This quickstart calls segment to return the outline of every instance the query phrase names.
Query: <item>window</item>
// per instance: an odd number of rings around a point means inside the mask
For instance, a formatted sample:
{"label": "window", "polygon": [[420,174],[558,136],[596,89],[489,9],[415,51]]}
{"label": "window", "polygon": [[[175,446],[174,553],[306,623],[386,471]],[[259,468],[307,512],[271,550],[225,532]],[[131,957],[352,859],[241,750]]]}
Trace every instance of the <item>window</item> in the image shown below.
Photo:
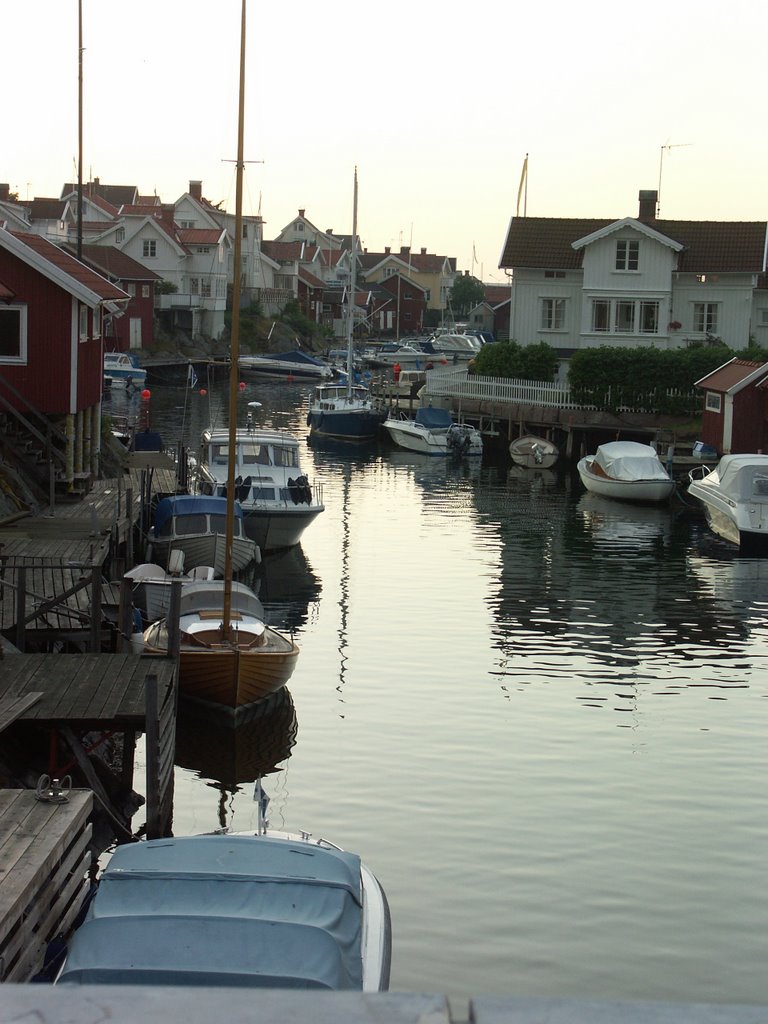
{"label": "window", "polygon": [[384,278],[388,278],[395,275],[397,273],[396,269],[391,267],[386,267],[384,273]]}
{"label": "window", "polygon": [[101,319],[101,311],[98,307],[93,310],[92,317],[92,337],[96,338],[100,337]]}
{"label": "window", "polygon": [[88,310],[87,306],[81,304],[79,308],[79,337],[81,341],[87,340],[88,324]]}
{"label": "window", "polygon": [[615,269],[625,271],[637,271],[639,263],[639,240],[618,240],[616,244],[616,254]]}
{"label": "window", "polygon": [[10,306],[0,305],[0,363],[21,363],[26,362],[27,352],[27,306]]}
{"label": "window", "polygon": [[543,330],[561,330],[564,328],[566,299],[544,298],[541,301],[541,309],[540,328]]}
{"label": "window", "polygon": [[243,239],[247,239],[248,235],[248,227],[247,223],[243,223],[242,228],[242,237]]}
{"label": "window", "polygon": [[130,296],[135,297],[136,295],[136,287],[135,283],[126,283],[125,290]]}
{"label": "window", "polygon": [[610,329],[610,302],[606,300],[594,300],[592,307],[592,332],[608,332]]}
{"label": "window", "polygon": [[718,327],[718,303],[694,303],[694,331],[701,333],[716,334]]}
{"label": "window", "polygon": [[141,292],[142,298],[150,298],[150,286],[147,284],[143,284],[141,287]]}
{"label": "window", "polygon": [[403,295],[404,302],[405,301],[410,301],[413,299],[413,295],[410,291],[405,291]]}
{"label": "window", "polygon": [[200,292],[200,285],[199,278],[195,277],[190,277],[189,282],[189,290],[191,295],[198,295]]}
{"label": "window", "polygon": [[199,246],[196,248],[196,252],[200,254],[206,254],[210,251],[210,247],[206,246]]}
{"label": "window", "polygon": [[712,412],[721,413],[721,402],[722,396],[718,393],[708,391],[706,394],[705,403],[705,409]]}
{"label": "window", "polygon": [[194,229],[195,225],[195,220],[182,220],[179,225],[181,229]]}
{"label": "window", "polygon": [[617,300],[615,306],[615,329],[617,333],[633,333],[635,328],[635,303],[627,300]]}
{"label": "window", "polygon": [[125,232],[124,228],[117,228],[115,234],[115,241],[119,243],[125,241]]}
{"label": "window", "polygon": [[300,221],[301,222],[296,222],[295,226],[295,230],[298,232],[304,232],[305,228],[305,227],[304,223]]}
{"label": "window", "polygon": [[544,271],[544,278],[554,278],[561,279],[565,278],[565,271],[550,271]]}
{"label": "window", "polygon": [[639,327],[640,333],[649,334],[654,334],[658,333],[659,318],[659,302],[655,301],[641,301],[639,305]]}
{"label": "window", "polygon": [[142,254],[144,258],[152,258],[156,257],[156,241],[151,239],[144,239],[142,245]]}
{"label": "window", "polygon": [[762,309],[758,311],[758,321],[760,326],[768,326],[768,309]]}
{"label": "window", "polygon": [[209,278],[203,278],[201,282],[201,295],[204,297],[211,297],[211,283]]}

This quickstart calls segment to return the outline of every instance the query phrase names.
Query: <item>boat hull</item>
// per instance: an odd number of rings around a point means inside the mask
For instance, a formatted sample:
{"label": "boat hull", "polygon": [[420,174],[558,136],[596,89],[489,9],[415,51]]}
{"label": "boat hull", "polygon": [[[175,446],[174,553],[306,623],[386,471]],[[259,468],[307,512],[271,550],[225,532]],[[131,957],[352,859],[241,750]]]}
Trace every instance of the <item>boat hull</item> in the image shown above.
{"label": "boat hull", "polygon": [[352,408],[335,410],[311,409],[308,415],[311,436],[353,441],[373,440],[378,437],[380,429],[386,417],[386,410],[377,411],[371,408]]}
{"label": "boat hull", "polygon": [[547,469],[552,467],[559,458],[559,451],[553,443],[543,438],[532,435],[525,435],[512,442],[509,447],[510,456],[516,465],[531,468]]}
{"label": "boat hull", "polygon": [[[168,541],[161,539],[154,539],[151,546],[151,556],[166,568],[172,551],[179,550],[184,553],[184,566],[186,570],[201,566],[212,566],[217,576],[223,575],[226,557],[226,535],[217,533],[186,537],[182,540],[178,538]],[[253,561],[257,559],[258,547],[251,538],[233,537],[232,566],[234,572],[240,572]]]}
{"label": "boat hull", "polygon": [[460,450],[449,443],[445,432],[438,433],[422,429],[410,421],[400,420],[386,420],[384,426],[392,440],[400,447],[418,454],[423,454],[435,457],[445,457],[457,455],[475,457],[482,457],[482,442],[473,442],[465,449]]}
{"label": "boat hull", "polygon": [[761,556],[768,556],[768,506],[754,502],[740,503],[729,500],[711,485],[707,486],[705,476],[704,481],[693,480],[689,485],[688,494],[699,502],[703,510],[708,526],[713,533],[745,554]]}
{"label": "boat hull", "polygon": [[244,523],[247,536],[254,540],[262,551],[273,551],[292,547],[299,543],[304,531],[324,509],[324,506],[286,507],[279,509],[269,509],[249,508],[245,506],[244,511]]}
{"label": "boat hull", "polygon": [[588,491],[617,500],[644,503],[655,503],[665,501],[669,499],[675,487],[675,483],[673,479],[635,480],[620,480],[599,475],[590,468],[593,460],[589,456],[580,460],[577,467],[582,483]]}

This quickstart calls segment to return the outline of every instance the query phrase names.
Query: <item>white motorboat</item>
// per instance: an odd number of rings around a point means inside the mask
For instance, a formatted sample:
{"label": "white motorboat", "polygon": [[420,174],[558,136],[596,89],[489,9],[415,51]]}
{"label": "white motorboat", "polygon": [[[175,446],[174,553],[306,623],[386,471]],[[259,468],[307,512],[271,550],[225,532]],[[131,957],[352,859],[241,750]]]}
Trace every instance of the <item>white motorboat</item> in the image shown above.
{"label": "white motorboat", "polygon": [[482,344],[476,335],[449,332],[437,334],[431,338],[427,348],[438,356],[443,356],[449,361],[466,363],[475,358],[481,349]]}
{"label": "white motorboat", "polygon": [[[321,486],[310,484],[299,463],[299,445],[297,439],[287,432],[256,427],[249,416],[249,425],[236,431],[234,468],[236,498],[242,507],[246,534],[256,542],[262,552],[290,547],[298,543],[305,528],[324,510]],[[192,488],[196,494],[226,495],[229,466],[229,430],[211,428],[203,432],[198,458],[191,463]]]}
{"label": "white motorboat", "polygon": [[552,467],[559,457],[559,451],[556,445],[547,439],[532,435],[523,435],[510,443],[509,450],[511,458],[516,465],[528,468],[548,469]]}
{"label": "white motorboat", "polygon": [[[185,570],[201,566],[213,566],[219,576],[224,574],[227,507],[226,498],[198,495],[178,495],[164,498],[159,502],[155,511],[154,522],[148,534],[148,557],[154,558],[167,566],[174,550],[183,552]],[[256,542],[245,534],[243,510],[236,501],[233,512],[232,569],[237,573],[254,561],[260,561],[260,552]]]}
{"label": "white motorboat", "polygon": [[333,370],[328,364],[301,350],[295,350],[290,352],[259,355],[241,355],[238,359],[238,365],[240,370],[258,377],[283,380],[302,380],[315,381],[333,376]]}
{"label": "white motorboat", "polygon": [[423,407],[417,411],[416,416],[412,419],[403,414],[392,416],[384,422],[384,426],[392,439],[397,445],[411,451],[434,456],[481,456],[483,449],[482,437],[479,431],[469,425],[456,423],[447,410],[437,408]]}
{"label": "white motorboat", "polygon": [[133,607],[139,611],[145,623],[151,623],[166,615],[170,607],[171,585],[174,580],[181,579],[182,586],[197,581],[214,580],[215,574],[213,566],[198,566],[186,573],[175,565],[168,570],[155,563],[142,563],[125,572],[124,578],[131,580],[131,600]]}
{"label": "white motorboat", "polygon": [[675,487],[675,483],[659,460],[657,452],[651,445],[628,441],[614,441],[599,446],[596,453],[581,459],[577,467],[582,482],[588,491],[614,499],[639,502],[660,502],[669,499]]}
{"label": "white motorboat", "polygon": [[140,388],[144,386],[148,372],[139,365],[136,357],[124,352],[104,352],[104,380],[107,385],[114,388],[121,387],[129,387]]}
{"label": "white motorboat", "polygon": [[56,984],[280,988],[330,990],[387,991],[390,982],[391,926],[387,900],[381,885],[360,857],[307,833],[274,832],[260,827],[258,831],[172,837],[119,846],[105,867],[84,920],[71,939]]}
{"label": "white motorboat", "polygon": [[768,554],[768,455],[756,454],[731,454],[722,456],[714,470],[702,464],[689,472],[688,494],[697,499],[702,505],[710,529],[720,537],[739,548],[743,554]]}

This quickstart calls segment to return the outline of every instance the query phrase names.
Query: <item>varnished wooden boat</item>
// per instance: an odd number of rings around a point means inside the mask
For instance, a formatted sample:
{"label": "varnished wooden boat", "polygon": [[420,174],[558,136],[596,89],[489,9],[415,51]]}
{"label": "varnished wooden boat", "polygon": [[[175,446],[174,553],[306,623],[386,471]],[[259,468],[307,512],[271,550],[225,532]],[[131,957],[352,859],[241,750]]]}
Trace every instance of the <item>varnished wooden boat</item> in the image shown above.
{"label": "varnished wooden boat", "polygon": [[[179,625],[179,689],[183,695],[233,708],[242,707],[276,692],[288,681],[295,667],[299,649],[293,641],[265,624],[263,609],[256,595],[243,584],[233,582],[231,623],[228,637],[223,630],[224,583],[216,580],[188,584],[182,592]],[[169,645],[169,622],[162,618],[144,632],[145,652],[166,655]]]}

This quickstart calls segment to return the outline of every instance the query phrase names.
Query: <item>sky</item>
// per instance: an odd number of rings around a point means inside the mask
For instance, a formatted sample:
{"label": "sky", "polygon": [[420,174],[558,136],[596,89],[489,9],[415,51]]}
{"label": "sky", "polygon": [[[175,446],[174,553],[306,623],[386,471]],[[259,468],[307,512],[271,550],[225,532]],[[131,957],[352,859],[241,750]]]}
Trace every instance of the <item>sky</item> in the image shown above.
{"label": "sky", "polygon": [[[524,5],[510,0],[480,0],[462,5],[426,0],[388,0],[380,6],[343,0],[330,4],[247,0],[244,212],[263,214],[266,238],[274,238],[302,208],[315,227],[351,234],[354,168],[359,176],[358,235],[370,252],[405,245],[456,258],[458,267],[490,283],[508,281],[498,266],[510,218],[518,212],[534,216],[621,218],[636,215],[639,190],[660,188],[660,216],[672,220],[768,220],[768,139],[764,103],[768,5],[759,0],[645,0],[643,4],[601,0]],[[132,186],[172,203],[188,190],[189,180],[202,180],[204,197],[234,211],[241,0],[83,0],[83,179]],[[22,198],[59,196],[64,182],[77,180],[78,126],[78,0],[4,0],[2,15],[3,54],[0,69],[4,112],[0,176]],[[527,154],[527,188],[518,208],[520,182]]]}

